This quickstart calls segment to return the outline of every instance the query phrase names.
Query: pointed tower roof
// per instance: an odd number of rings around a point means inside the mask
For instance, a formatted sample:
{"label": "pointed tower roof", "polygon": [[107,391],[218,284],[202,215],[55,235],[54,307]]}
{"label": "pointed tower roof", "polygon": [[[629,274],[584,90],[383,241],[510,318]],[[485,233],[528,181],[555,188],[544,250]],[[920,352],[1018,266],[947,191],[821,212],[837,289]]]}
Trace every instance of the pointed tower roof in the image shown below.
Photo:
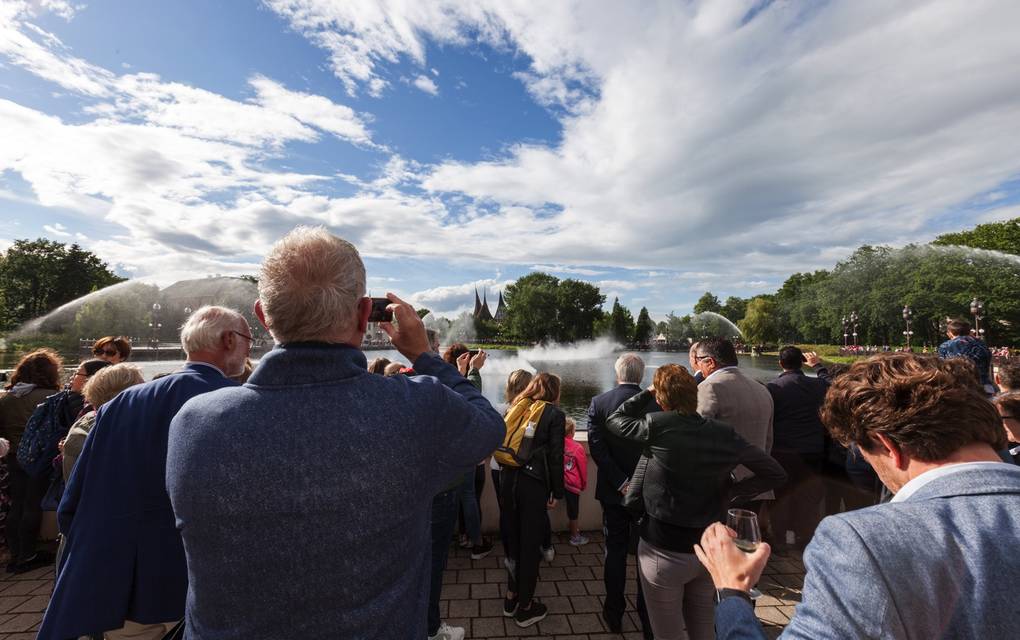
{"label": "pointed tower roof", "polygon": [[481,301],[478,294],[477,287],[475,287],[475,302],[474,309],[472,314],[474,317],[478,317],[481,310]]}
{"label": "pointed tower roof", "polygon": [[497,322],[501,322],[505,320],[506,315],[505,304],[502,292],[500,292],[498,302],[497,309],[494,315],[494,320]]}
{"label": "pointed tower roof", "polygon": [[483,289],[483,296],[482,305],[480,310],[476,317],[483,320],[492,320],[493,318],[487,303],[486,293]]}

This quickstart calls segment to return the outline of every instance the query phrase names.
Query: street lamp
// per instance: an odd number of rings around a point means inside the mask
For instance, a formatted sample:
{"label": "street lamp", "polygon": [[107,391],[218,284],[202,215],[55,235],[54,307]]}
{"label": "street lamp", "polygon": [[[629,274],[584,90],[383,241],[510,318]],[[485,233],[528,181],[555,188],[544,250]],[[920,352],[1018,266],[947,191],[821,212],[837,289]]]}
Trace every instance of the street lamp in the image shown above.
{"label": "street lamp", "polygon": [[984,316],[984,309],[983,302],[976,297],[970,302],[970,311],[974,318],[974,330],[978,338],[983,338],[984,329],[980,327],[980,323]]}
{"label": "street lamp", "polygon": [[910,351],[911,339],[913,332],[911,329],[912,311],[908,305],[905,305],[902,311],[902,316],[904,320],[906,327],[905,331],[903,333],[905,337],[907,350]]}
{"label": "street lamp", "polygon": [[852,311],[849,318],[851,328],[852,328],[853,343],[854,347],[858,347],[858,336],[859,316],[856,311]]}
{"label": "street lamp", "polygon": [[848,347],[849,341],[849,332],[850,324],[848,319],[845,314],[841,319],[843,332],[844,344],[844,348]]}
{"label": "street lamp", "polygon": [[158,302],[151,305],[152,312],[151,321],[149,325],[152,332],[152,336],[150,342],[153,349],[158,353],[159,341],[159,335],[162,324],[159,321],[159,313],[161,310],[161,306]]}

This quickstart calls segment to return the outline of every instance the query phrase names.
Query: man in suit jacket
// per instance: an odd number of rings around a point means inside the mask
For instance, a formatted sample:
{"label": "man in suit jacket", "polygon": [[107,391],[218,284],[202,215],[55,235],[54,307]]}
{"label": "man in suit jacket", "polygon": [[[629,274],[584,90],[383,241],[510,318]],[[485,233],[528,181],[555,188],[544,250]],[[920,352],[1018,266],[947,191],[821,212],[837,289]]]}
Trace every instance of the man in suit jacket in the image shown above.
{"label": "man in suit jacket", "polygon": [[[626,578],[626,559],[628,551],[637,541],[634,518],[621,503],[631,477],[644,449],[642,445],[616,436],[606,429],[606,419],[628,399],[640,392],[645,366],[641,358],[634,354],[622,354],[614,365],[617,383],[616,387],[593,398],[588,409],[588,437],[590,453],[597,466],[596,497],[603,507],[603,521],[606,538],[606,553],[604,561],[604,579],[606,594],[603,617],[611,631],[619,632],[622,627],[622,619],[626,605],[624,594]],[[637,606],[646,636],[650,638],[650,628],[639,580]],[[658,411],[653,401],[647,410]]]}
{"label": "man in suit jacket", "polygon": [[[698,414],[728,424],[746,440],[767,453],[771,452],[773,439],[773,402],[771,396],[764,385],[748,377],[740,371],[734,346],[729,340],[722,338],[713,338],[699,342],[694,360],[696,368],[705,377],[698,387]],[[773,499],[772,491],[756,497],[747,507],[756,511],[762,501]],[[753,474],[741,465],[733,473],[738,482]]]}
{"label": "man in suit jacket", "polygon": [[220,388],[237,384],[228,378],[241,373],[251,345],[250,328],[240,313],[220,307],[204,307],[192,313],[181,330],[181,341],[188,360],[180,370],[152,382],[129,388],[102,406],[69,479],[58,510],[59,527],[67,542],[53,594],[38,637],[43,640],[60,640],[104,631],[106,638],[161,638],[175,622],[183,617],[188,584],[185,557],[165,483],[168,433],[171,420],[188,399]]}
{"label": "man in suit jacket", "polygon": [[[256,314],[278,343],[243,387],[222,389],[190,401],[171,423],[165,480],[184,544],[190,574],[185,620],[189,639],[276,640],[282,638],[425,638],[431,566],[431,519],[433,498],[497,448],[505,435],[505,422],[469,380],[431,351],[425,328],[412,307],[390,293],[395,324],[381,325],[418,375],[384,377],[368,373],[366,357],[360,348],[372,309],[372,299],[365,297],[365,269],[356,247],[321,228],[298,227],[274,245],[261,266]],[[434,631],[433,638],[452,639],[462,635],[448,626]]]}
{"label": "man in suit jacket", "polygon": [[[854,442],[895,496],[890,503],[828,517],[821,523],[803,558],[806,570],[802,601],[781,637],[820,640],[831,638],[927,639],[932,638],[1015,638],[1013,591],[1020,577],[1014,544],[1020,532],[1020,468],[1002,462],[996,452],[1004,446],[1005,438],[997,412],[974,381],[972,370],[957,363],[904,353],[877,356],[858,363],[834,382],[823,409],[823,420],[833,437],[845,445]],[[718,523],[706,531],[696,552],[709,570],[718,590],[716,616],[717,637],[726,640],[764,638],[746,592],[760,576],[770,551],[766,543],[749,555],[736,549],[729,529]]]}
{"label": "man in suit jacket", "polygon": [[829,384],[825,368],[821,369],[818,377],[807,376],[803,370],[803,363],[821,364],[815,353],[810,353],[808,358],[797,346],[786,346],[780,350],[779,359],[783,372],[766,385],[774,403],[774,440],[771,456],[784,467],[789,479],[788,483],[776,492],[776,500],[770,511],[771,522],[778,542],[783,543],[785,536],[795,532],[797,545],[802,549],[810,539],[819,520],[820,503],[825,496],[821,476],[825,455],[825,429],[821,422],[820,412]]}

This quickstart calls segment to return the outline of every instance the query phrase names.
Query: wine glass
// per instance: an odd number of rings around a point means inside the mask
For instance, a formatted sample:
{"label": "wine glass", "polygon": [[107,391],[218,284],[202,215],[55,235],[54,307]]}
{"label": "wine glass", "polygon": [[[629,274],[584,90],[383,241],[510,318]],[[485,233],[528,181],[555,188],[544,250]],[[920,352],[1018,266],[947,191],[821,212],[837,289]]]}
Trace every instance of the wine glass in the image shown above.
{"label": "wine glass", "polygon": [[[752,511],[741,509],[728,509],[727,514],[727,526],[736,533],[734,543],[738,549],[747,553],[753,553],[761,543],[761,535],[757,515]],[[750,598],[755,599],[760,598],[763,594],[757,589],[753,587],[749,590]]]}

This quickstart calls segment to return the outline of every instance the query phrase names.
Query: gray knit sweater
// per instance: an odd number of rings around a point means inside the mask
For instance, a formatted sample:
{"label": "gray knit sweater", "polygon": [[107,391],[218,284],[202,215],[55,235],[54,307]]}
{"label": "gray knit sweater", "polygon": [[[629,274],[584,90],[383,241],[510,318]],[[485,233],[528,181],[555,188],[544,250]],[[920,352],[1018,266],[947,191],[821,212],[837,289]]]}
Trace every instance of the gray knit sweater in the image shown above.
{"label": "gray knit sweater", "polygon": [[187,639],[209,639],[425,638],[430,557],[430,504],[433,496],[499,446],[505,430],[501,417],[465,377],[430,353],[412,364],[421,377],[383,377],[367,373],[365,355],[355,348],[303,343],[277,348],[264,357],[246,385],[205,394],[187,402],[171,424],[167,465],[167,486],[184,542],[190,579],[186,613]]}

